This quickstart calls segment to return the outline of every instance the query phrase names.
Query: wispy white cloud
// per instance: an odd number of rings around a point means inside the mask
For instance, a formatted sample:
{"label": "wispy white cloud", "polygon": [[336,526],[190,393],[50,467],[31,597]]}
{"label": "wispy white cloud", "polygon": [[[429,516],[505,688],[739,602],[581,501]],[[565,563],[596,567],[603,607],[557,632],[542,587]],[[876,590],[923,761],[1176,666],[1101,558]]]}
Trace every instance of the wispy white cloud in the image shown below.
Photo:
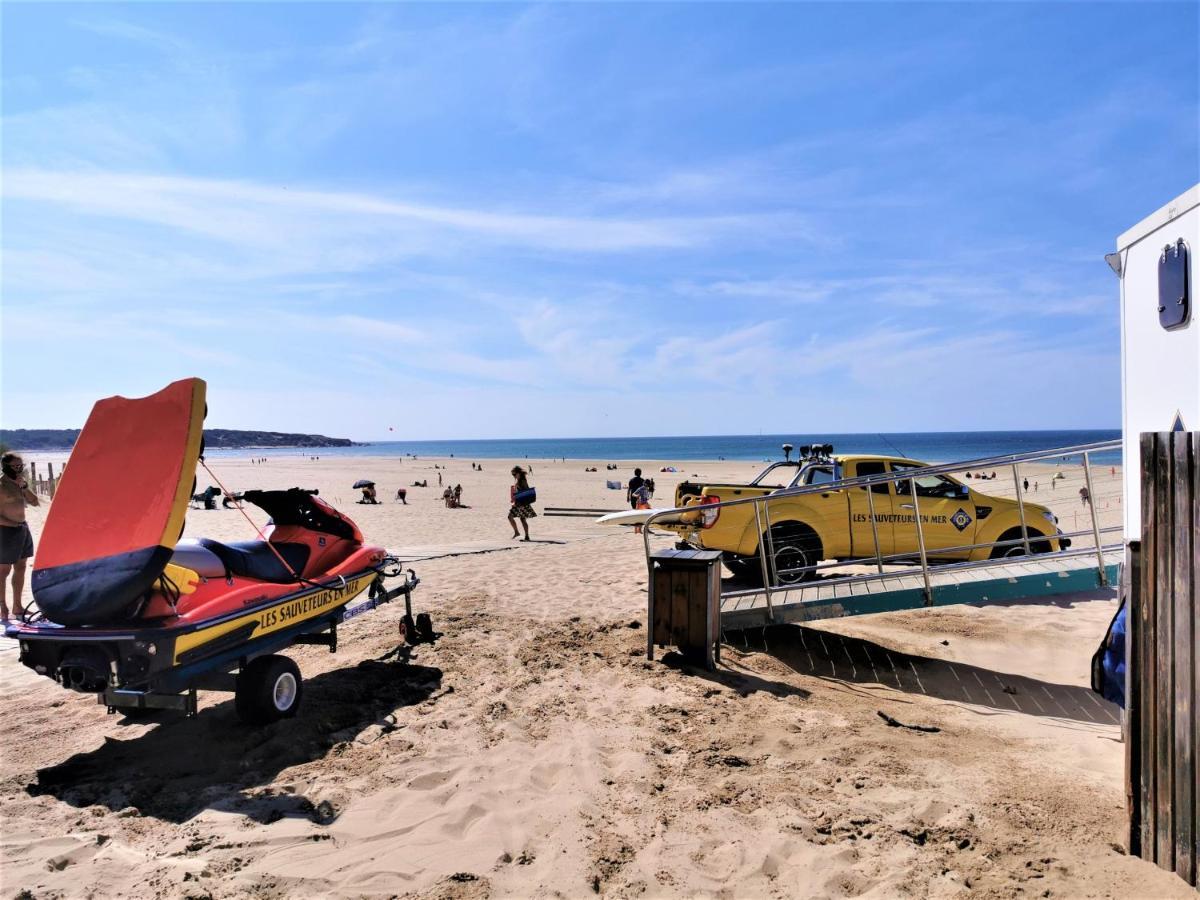
{"label": "wispy white cloud", "polygon": [[[795,224],[790,216],[770,214],[641,218],[595,217],[431,205],[405,201],[382,195],[222,180],[86,171],[55,171],[25,168],[7,171],[3,186],[4,197],[66,208],[90,215],[162,226],[245,247],[281,248],[330,243],[337,249],[323,254],[330,268],[355,268],[383,249],[378,244],[356,257],[348,245],[368,234],[398,250],[431,249],[417,231],[442,230],[477,240],[547,250],[601,253],[690,248],[709,244],[718,238],[774,234]],[[330,252],[345,253],[340,263]]]}

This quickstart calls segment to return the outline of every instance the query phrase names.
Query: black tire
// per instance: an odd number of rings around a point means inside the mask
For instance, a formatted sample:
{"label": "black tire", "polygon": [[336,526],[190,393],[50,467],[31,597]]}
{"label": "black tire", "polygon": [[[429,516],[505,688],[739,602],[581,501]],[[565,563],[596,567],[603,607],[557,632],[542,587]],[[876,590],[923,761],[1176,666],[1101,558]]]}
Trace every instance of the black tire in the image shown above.
{"label": "black tire", "polygon": [[[1023,542],[1006,546],[993,547],[989,559],[1003,559],[1021,557],[1026,555]],[[1051,545],[1040,532],[1029,528],[1027,532],[1031,552],[1035,554],[1047,553],[1051,551]],[[1014,528],[1002,534],[997,541],[1012,541],[1021,539],[1022,533],[1020,528]]]}
{"label": "black tire", "polygon": [[792,585],[812,580],[816,577],[814,569],[821,559],[821,544],[815,533],[807,526],[800,523],[789,522],[773,525],[770,530],[770,544],[763,542],[764,546],[770,546],[772,554],[769,564],[769,573],[774,585]]}
{"label": "black tire", "polygon": [[429,613],[419,613],[416,617],[416,622],[415,622],[417,633],[422,641],[427,643],[431,643],[436,640],[436,634],[433,627],[431,617]]}
{"label": "black tire", "polygon": [[235,698],[235,708],[240,719],[249,724],[266,724],[294,716],[299,708],[303,694],[302,679],[297,665],[289,658],[278,655],[267,655],[254,660],[238,674]]}
{"label": "black tire", "polygon": [[761,566],[757,557],[729,559],[723,561],[734,577],[753,586],[762,586],[762,573]]}

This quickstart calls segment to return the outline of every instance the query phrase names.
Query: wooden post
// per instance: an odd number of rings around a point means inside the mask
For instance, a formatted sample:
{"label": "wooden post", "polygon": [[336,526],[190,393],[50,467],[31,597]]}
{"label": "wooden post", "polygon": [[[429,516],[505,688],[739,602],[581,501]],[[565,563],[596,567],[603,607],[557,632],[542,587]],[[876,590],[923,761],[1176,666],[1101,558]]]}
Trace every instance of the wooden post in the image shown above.
{"label": "wooden post", "polygon": [[55,492],[55,484],[53,464],[51,463],[47,463],[48,473],[48,490],[50,498],[53,499]]}
{"label": "wooden post", "polygon": [[1194,483],[1188,433],[1172,433],[1170,462],[1173,473],[1173,508],[1170,517],[1173,534],[1171,585],[1173,595],[1174,697],[1174,762],[1175,771],[1173,804],[1175,845],[1174,852],[1176,873],[1191,884],[1196,884],[1195,867],[1194,725],[1194,670],[1196,663],[1194,651],[1194,599],[1192,590],[1195,562],[1192,558],[1194,531],[1189,527],[1192,507],[1189,485]]}
{"label": "wooden post", "polygon": [[[1144,701],[1139,691],[1127,689],[1125,700],[1125,715],[1122,720],[1125,761],[1126,804],[1128,820],[1128,847],[1131,856],[1141,856],[1143,847],[1141,798],[1142,764],[1142,739],[1140,713]],[[1134,681],[1129,676],[1134,660],[1142,658],[1143,650],[1136,643],[1145,633],[1141,627],[1134,624],[1140,614],[1137,602],[1140,596],[1141,560],[1141,541],[1129,541],[1125,566],[1121,576],[1121,592],[1126,606],[1126,652],[1127,682]]]}
{"label": "wooden post", "polygon": [[1156,809],[1156,860],[1162,868],[1174,869],[1173,769],[1173,746],[1175,698],[1173,679],[1174,642],[1169,639],[1173,628],[1173,605],[1171,601],[1171,553],[1173,545],[1170,520],[1172,479],[1168,444],[1160,438],[1154,441],[1152,463],[1154,467],[1153,500],[1156,515],[1150,521],[1155,533],[1155,551],[1154,570],[1156,659],[1155,730],[1155,751],[1156,786],[1154,802]]}
{"label": "wooden post", "polygon": [[29,462],[29,471],[28,484],[31,486],[34,493],[39,493],[39,486],[37,478],[37,468],[35,462]]}

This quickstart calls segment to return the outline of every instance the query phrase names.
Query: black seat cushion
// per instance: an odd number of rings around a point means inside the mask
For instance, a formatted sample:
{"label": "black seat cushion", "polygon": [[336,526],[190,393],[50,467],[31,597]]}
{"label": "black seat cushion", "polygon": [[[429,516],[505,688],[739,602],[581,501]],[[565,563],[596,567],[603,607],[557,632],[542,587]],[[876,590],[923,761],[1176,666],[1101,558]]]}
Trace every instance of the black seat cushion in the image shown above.
{"label": "black seat cushion", "polygon": [[[264,541],[247,541],[225,544],[212,539],[200,538],[199,543],[218,557],[232,574],[273,583],[291,583],[297,581],[296,574],[302,573],[310,555],[310,547],[300,543],[281,543],[269,545]],[[280,554],[293,571],[284,566],[272,548]]]}

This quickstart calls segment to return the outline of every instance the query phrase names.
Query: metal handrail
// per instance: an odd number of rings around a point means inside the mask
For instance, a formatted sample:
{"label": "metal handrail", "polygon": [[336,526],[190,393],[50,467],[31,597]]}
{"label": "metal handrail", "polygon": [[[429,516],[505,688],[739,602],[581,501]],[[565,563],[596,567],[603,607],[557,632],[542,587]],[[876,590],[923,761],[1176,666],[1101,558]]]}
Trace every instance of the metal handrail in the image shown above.
{"label": "metal handrail", "polygon": [[[1046,450],[979,458],[951,463],[920,466],[901,472],[892,472],[780,489],[757,496],[657,511],[644,521],[643,538],[648,568],[653,568],[650,556],[650,539],[654,522],[689,511],[704,515],[729,507],[747,504],[755,504],[755,521],[759,536],[759,557],[763,578],[763,588],[742,593],[765,593],[769,620],[773,620],[772,591],[786,589],[775,585],[767,557],[774,558],[772,546],[765,555],[761,546],[763,538],[761,503],[767,522],[766,540],[771,544],[769,505],[771,501],[814,493],[829,493],[857,487],[866,487],[875,551],[874,558],[879,569],[877,574],[847,576],[856,579],[888,577],[882,572],[885,559],[912,559],[912,553],[885,556],[881,555],[871,485],[909,481],[909,492],[903,496],[912,498],[918,542],[918,552],[927,600],[933,600],[929,565],[920,513],[916,479],[928,476],[957,473],[972,469],[984,469],[1011,466],[1013,470],[1022,537],[1018,540],[967,545],[957,548],[941,548],[938,552],[949,552],[1021,543],[1030,551],[1024,496],[1017,467],[1022,463],[1082,455],[1095,547],[1079,551],[1056,551],[1054,555],[1065,557],[1095,552],[1100,584],[1108,584],[1103,555],[1108,548],[1101,546],[1099,535],[1121,529],[1112,527],[1101,529],[1098,521],[1091,476],[1090,453],[1121,450],[1124,442],[1113,440]],[[849,565],[854,561],[841,561],[804,568],[814,570]],[[957,562],[934,566],[939,570],[963,566]],[[996,560],[967,562],[965,565],[996,564]]]}
{"label": "metal handrail", "polygon": [[[815,582],[801,582],[774,588],[776,593],[803,589],[807,587],[818,586],[822,588],[835,587],[849,582],[882,581],[910,576],[913,572],[897,571],[890,571],[883,573],[869,573],[847,574],[840,577],[824,578]],[[1010,559],[987,559],[939,564],[933,567],[934,572],[984,569],[1014,561]],[[1066,559],[1089,556],[1095,553],[1091,547],[1054,552],[1048,556],[1055,559]],[[762,593],[761,588],[746,588],[722,592],[722,599],[733,599]],[[1123,552],[1124,544],[1110,544],[1102,548],[1104,553]],[[1044,558],[1049,554],[1043,554],[1032,557],[1036,560]]]}

